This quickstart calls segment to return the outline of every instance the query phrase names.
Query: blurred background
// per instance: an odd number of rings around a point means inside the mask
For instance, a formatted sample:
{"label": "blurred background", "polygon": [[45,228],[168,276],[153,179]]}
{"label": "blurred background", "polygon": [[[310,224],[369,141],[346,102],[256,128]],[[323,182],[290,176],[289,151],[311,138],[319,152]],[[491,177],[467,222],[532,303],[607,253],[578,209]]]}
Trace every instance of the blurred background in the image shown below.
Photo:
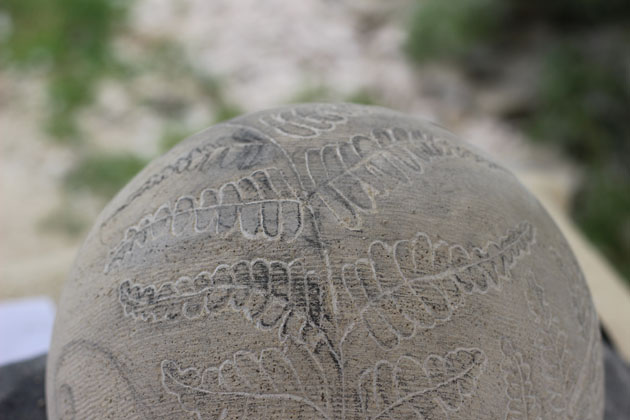
{"label": "blurred background", "polygon": [[[0,298],[6,315],[7,305],[27,296],[46,296],[56,301],[79,244],[102,207],[145,164],[187,136],[217,122],[248,112],[292,102],[341,101],[381,105],[437,121],[512,169],[541,200],[565,232],[582,265],[604,325],[622,354],[630,360],[630,123],[630,3],[626,0],[423,0],[327,0],[127,0],[1,0],[0,17]],[[46,303],[30,313],[52,313]]]}

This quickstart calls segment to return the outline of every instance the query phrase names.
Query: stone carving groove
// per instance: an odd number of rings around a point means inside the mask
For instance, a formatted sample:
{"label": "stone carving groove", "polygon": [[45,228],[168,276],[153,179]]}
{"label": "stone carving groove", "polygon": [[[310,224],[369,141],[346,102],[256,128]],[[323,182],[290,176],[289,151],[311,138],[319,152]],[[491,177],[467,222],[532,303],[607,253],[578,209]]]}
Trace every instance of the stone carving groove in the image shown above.
{"label": "stone carving groove", "polygon": [[69,385],[64,383],[59,387],[58,394],[59,394],[58,398],[59,404],[56,408],[57,416],[65,420],[76,420],[76,410],[74,397],[72,387]]}
{"label": "stone carving groove", "polygon": [[[312,355],[290,341],[282,348],[271,348],[262,350],[259,355],[246,351],[236,352],[232,358],[219,365],[207,368],[202,372],[195,368],[181,369],[176,362],[168,360],[162,361],[162,384],[169,392],[176,395],[184,410],[195,414],[200,418],[286,418],[288,413],[331,419],[337,418],[331,397],[341,391],[328,381],[327,373]],[[465,398],[470,398],[474,393],[476,382],[486,363],[486,356],[480,349],[455,349],[443,356],[430,354],[423,362],[409,356],[402,356],[394,365],[386,361],[380,361],[374,367],[363,371],[357,392],[360,411],[365,419],[400,418],[448,418],[447,412],[459,410]]]}
{"label": "stone carving groove", "polygon": [[357,135],[348,140],[327,145],[318,149],[307,149],[304,158],[304,165],[307,176],[303,176],[305,189],[310,193],[315,193],[328,209],[333,213],[340,224],[349,229],[358,229],[362,222],[360,214],[375,210],[376,206],[375,199],[376,195],[387,196],[399,183],[407,183],[423,172],[423,164],[440,157],[452,157],[471,158],[497,167],[474,153],[436,137],[429,133],[418,130],[409,131],[398,127],[390,129],[373,129],[369,135]]}
{"label": "stone carving groove", "polygon": [[570,400],[576,387],[580,369],[575,364],[576,360],[572,357],[567,342],[568,338],[566,333],[559,324],[559,320],[553,315],[551,307],[546,300],[544,290],[536,281],[532,273],[527,278],[529,286],[526,290],[528,307],[536,322],[540,327],[538,336],[535,341],[535,345],[540,351],[539,358],[541,371],[547,387],[546,403],[557,413],[568,413],[572,410]]}
{"label": "stone carving groove", "polygon": [[[196,319],[230,308],[241,313],[260,330],[277,330],[279,341],[308,352],[320,366],[329,366],[327,380],[344,390],[342,353],[345,337],[359,325],[364,325],[373,339],[384,348],[396,347],[404,338],[409,338],[419,329],[432,328],[448,320],[467,294],[486,293],[489,288],[500,289],[502,280],[510,279],[511,269],[535,241],[535,231],[529,222],[522,222],[482,248],[476,247],[466,248],[441,241],[433,243],[427,234],[419,233],[411,240],[400,240],[391,245],[377,240],[370,245],[367,258],[343,266],[341,276],[347,296],[351,299],[361,323],[346,324],[343,334],[335,330],[334,321],[325,319],[326,302],[330,301],[330,292],[314,271],[305,271],[300,260],[288,262],[264,260],[240,261],[232,265],[220,264],[212,272],[202,271],[193,278],[183,277],[175,282],[164,283],[159,288],[153,285],[141,286],[127,280],[120,284],[119,299],[126,315],[138,320],[153,322]],[[390,413],[415,413],[420,416],[446,409],[456,410],[458,406],[441,400],[441,391],[453,385],[434,382],[421,392],[413,392],[391,407],[380,406],[383,413],[377,414],[365,400],[359,408],[369,417],[378,418]],[[344,402],[333,401],[335,407],[344,404],[335,414],[342,417],[346,409]],[[461,395],[470,396],[467,388],[461,390]],[[418,301],[407,301],[413,295]],[[447,360],[457,357],[449,353]]]}
{"label": "stone carving groove", "polygon": [[535,239],[535,229],[527,222],[523,222],[494,242],[490,242],[483,248],[466,249],[460,245],[454,245],[441,241],[433,243],[427,234],[419,233],[411,240],[402,240],[390,245],[377,240],[371,244],[368,253],[368,257],[344,266],[342,278],[345,289],[371,335],[382,346],[388,348],[396,347],[403,338],[414,336],[417,329],[427,329],[448,321],[458,306],[462,304],[466,295],[477,293],[487,293],[489,288],[501,289],[501,279],[506,280],[510,278],[510,269],[522,255],[527,254]]}
{"label": "stone carving groove", "polygon": [[588,341],[591,337],[591,332],[593,328],[598,328],[597,323],[597,318],[594,307],[591,303],[591,297],[587,286],[586,281],[577,261],[572,254],[566,262],[561,258],[557,250],[552,248],[550,251],[555,259],[562,268],[563,272],[567,272],[572,280],[569,287],[574,315],[578,321],[580,329],[580,335],[582,339]]}
{"label": "stone carving groove", "polygon": [[[580,415],[584,418],[591,418],[595,419],[599,417],[600,413],[604,411],[604,403],[605,399],[603,386],[604,380],[602,346],[597,343],[593,343],[593,347],[590,353],[590,357],[585,361],[587,368],[583,375],[584,380],[581,383],[582,391],[575,392],[572,401],[574,415]],[[593,321],[597,322],[596,316]],[[599,331],[596,326],[595,331]]]}
{"label": "stone carving groove", "polygon": [[[584,281],[549,217],[513,177],[435,125],[379,109],[345,105],[301,105],[244,116],[211,129],[182,143],[139,175],[107,209],[81,249],[63,298],[50,357],[65,368],[47,372],[47,388],[58,391],[48,398],[78,418],[105,417],[136,407],[140,417],[223,419],[229,418],[432,419],[498,418],[532,420],[547,418],[597,420],[601,415],[602,373],[596,315]],[[107,360],[96,367],[87,351],[77,363],[63,347],[80,339],[95,343],[121,368],[109,376]],[[75,393],[62,393],[67,383]],[[48,413],[55,419],[64,409]]]}
{"label": "stone carving groove", "polygon": [[534,392],[531,380],[531,368],[529,364],[524,361],[522,353],[514,349],[513,343],[508,338],[501,340],[501,347],[504,357],[501,363],[501,369],[504,375],[504,380],[507,386],[506,393],[509,401],[506,412],[505,419],[516,420],[540,420],[540,403]]}
{"label": "stone carving groove", "polygon": [[332,131],[339,125],[347,122],[347,118],[336,112],[331,106],[321,106],[314,109],[293,109],[284,111],[274,114],[269,114],[260,118],[261,122],[277,131],[280,134],[298,139],[305,139],[320,136],[322,133]]}
{"label": "stone carving groove", "polygon": [[[330,392],[327,382],[327,374],[312,355],[292,343],[288,343],[283,349],[271,348],[262,350],[259,355],[248,351],[240,351],[218,366],[209,367],[202,372],[194,368],[180,369],[176,362],[167,360],[162,363],[162,385],[171,393],[176,394],[184,410],[195,413],[202,419],[211,418],[286,418],[289,413],[300,413],[301,415],[330,418],[331,407]],[[317,378],[314,384],[313,377]]]}
{"label": "stone carving groove", "polygon": [[[537,352],[530,355],[531,361],[526,362],[522,352],[516,349],[510,339],[504,338],[500,344],[504,355],[504,361],[501,365],[507,387],[508,405],[505,419],[540,419],[540,412],[553,413],[554,418],[570,420],[589,413],[594,418],[603,403],[603,398],[597,399],[601,370],[596,369],[601,363],[600,346],[598,340],[599,332],[597,328],[591,328],[586,358],[590,363],[582,363],[573,355],[568,343],[568,336],[561,326],[545,296],[545,291],[531,272],[527,278],[526,299],[530,313],[538,327],[538,334],[533,342]],[[543,393],[539,387],[537,393],[533,391],[532,382],[534,373],[539,375],[537,380],[544,384]]]}
{"label": "stone carving groove", "polygon": [[161,206],[155,213],[147,215],[137,224],[127,229],[123,239],[111,252],[111,258],[105,270],[107,272],[116,264],[120,262],[137,247],[143,247],[147,241],[151,241],[166,235],[178,236],[205,233],[215,237],[228,235],[238,229],[243,236],[250,239],[257,238],[272,240],[284,239],[289,242],[298,236],[302,227],[303,209],[296,192],[287,184],[285,176],[277,168],[269,168],[265,170],[259,170],[237,181],[224,184],[217,189],[204,189],[198,197],[184,196],[178,198],[174,205],[167,203]]}
{"label": "stone carving groove", "polygon": [[262,155],[261,151],[267,140],[249,128],[239,127],[229,136],[224,136],[214,143],[207,143],[193,148],[185,154],[163,168],[158,172],[149,177],[145,182],[130,195],[122,206],[117,209],[103,222],[102,226],[106,225],[111,219],[124,210],[135,200],[173,175],[191,171],[205,172],[211,164],[221,167],[232,164],[243,169],[248,169],[257,163]]}
{"label": "stone carving groove", "polygon": [[[391,245],[378,241],[371,243],[367,257],[343,266],[341,276],[345,292],[373,338],[383,347],[393,348],[403,339],[413,336],[417,329],[427,329],[448,321],[459,305],[463,304],[466,294],[487,293],[489,288],[501,289],[501,281],[510,279],[510,271],[518,259],[528,252],[535,239],[535,229],[527,222],[522,222],[495,242],[489,242],[482,248],[475,247],[468,250],[459,244],[452,245],[440,240],[434,244],[427,234],[419,233],[411,240],[400,240]],[[231,266],[221,263],[212,272],[202,271],[193,278],[183,277],[174,282],[167,282],[158,287],[152,285],[142,286],[125,279],[119,287],[119,299],[126,315],[145,321],[176,320],[180,318],[195,319],[230,307],[241,312],[261,329],[278,328],[283,340],[288,331],[308,331],[321,329],[322,309],[329,299],[327,287],[320,287],[320,276],[313,271],[305,272],[301,260],[287,262],[258,259],[251,261],[241,261]]]}
{"label": "stone carving groove", "polygon": [[314,191],[341,224],[350,229],[358,229],[361,221],[358,212],[367,212],[375,209],[375,194],[385,195],[401,182],[407,183],[410,179],[410,172],[422,173],[422,167],[417,157],[411,154],[406,146],[409,142],[408,133],[402,129],[393,130],[394,136],[385,130],[374,130],[371,136],[354,136],[350,140],[327,145],[320,149],[308,149],[305,154],[305,166],[307,175],[307,190]]}
{"label": "stone carving groove", "polygon": [[413,357],[407,356],[400,357],[395,365],[386,361],[380,361],[372,368],[367,370],[362,374],[358,392],[362,412],[367,419],[405,418],[444,419],[448,418],[448,413],[459,410],[465,398],[470,398],[475,390],[477,379],[486,364],[486,355],[480,349],[472,348],[470,349],[458,349],[447,353],[444,357],[437,355],[429,355],[423,363]]}
{"label": "stone carving groove", "polygon": [[212,273],[205,271],[199,273],[194,278],[182,277],[175,282],[164,283],[158,288],[153,285],[143,287],[127,281],[122,282],[119,289],[119,299],[126,315],[136,319],[151,322],[185,319],[196,319],[219,312],[228,308],[241,312],[244,316],[262,330],[277,329],[282,342],[289,336],[309,342],[321,330],[324,292],[320,287],[321,282],[319,277],[314,271],[306,271],[301,260],[295,260],[288,263],[260,259],[252,261],[240,261],[232,265],[219,264]]}
{"label": "stone carving groove", "polygon": [[[386,196],[400,183],[408,183],[414,174],[423,173],[423,164],[440,157],[457,157],[481,162],[495,169],[501,167],[472,152],[421,130],[388,129],[373,129],[369,135],[361,135],[316,149],[307,149],[302,162],[292,162],[302,185],[283,171],[273,167],[257,171],[235,182],[229,182],[218,187],[204,189],[198,197],[182,196],[173,203],[165,203],[152,214],[146,215],[136,224],[126,229],[123,239],[110,251],[110,257],[105,269],[106,274],[138,247],[165,234],[178,235],[210,232],[220,235],[228,235],[237,229],[246,239],[295,239],[301,232],[304,214],[303,206],[311,206],[315,196],[332,213],[340,224],[349,229],[359,229],[362,223],[361,213],[371,212],[376,209],[376,196]],[[252,150],[245,148],[232,159],[251,160]],[[232,151],[227,147],[220,155],[220,161]],[[249,146],[261,148],[261,144]]]}

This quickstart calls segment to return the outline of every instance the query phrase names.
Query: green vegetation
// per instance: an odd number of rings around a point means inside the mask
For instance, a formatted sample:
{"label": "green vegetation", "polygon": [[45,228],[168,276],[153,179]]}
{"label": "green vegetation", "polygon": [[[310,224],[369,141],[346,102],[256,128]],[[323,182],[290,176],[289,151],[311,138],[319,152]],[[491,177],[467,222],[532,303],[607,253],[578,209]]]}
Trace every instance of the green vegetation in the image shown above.
{"label": "green vegetation", "polygon": [[214,122],[217,123],[232,119],[242,114],[243,114],[243,110],[239,106],[227,103],[222,103],[219,107],[215,113],[215,118]]}
{"label": "green vegetation", "polygon": [[170,150],[177,144],[192,134],[192,132],[181,125],[170,125],[165,128],[159,141],[159,149],[160,153],[164,153]]}
{"label": "green vegetation", "polygon": [[319,84],[315,85],[311,84],[305,84],[305,86],[296,93],[290,98],[288,102],[293,103],[323,102],[329,102],[333,100],[334,94],[328,86],[323,85]]}
{"label": "green vegetation", "polygon": [[108,199],[112,197],[134,176],[149,162],[132,154],[125,153],[117,154],[110,154],[101,152],[89,155],[80,160],[77,165],[67,173],[64,181],[64,185],[69,191],[78,192],[87,190],[104,198]]}
{"label": "green vegetation", "polygon": [[59,234],[72,238],[81,235],[89,227],[90,221],[77,207],[77,205],[66,197],[62,205],[58,207],[41,220],[39,221],[38,226],[42,231]]}
{"label": "green vegetation", "polygon": [[545,28],[545,50],[541,50],[537,59],[541,62],[540,84],[535,89],[535,99],[532,108],[512,121],[522,128],[535,141],[544,142],[563,151],[583,168],[583,180],[573,200],[572,213],[579,226],[630,281],[630,82],[628,76],[628,58],[630,54],[630,2],[623,0],[600,1],[594,0],[457,0],[453,1],[425,0],[420,2],[411,23],[406,50],[418,63],[436,59],[455,61],[465,71],[475,64],[467,60],[472,52],[481,49],[494,52],[494,68],[499,75],[506,57],[513,55],[527,42],[527,35]]}
{"label": "green vegetation", "polygon": [[579,225],[591,240],[616,266],[626,279],[630,279],[630,181],[628,172],[620,169],[605,169],[593,168],[586,171],[583,182],[573,201],[573,216]]}
{"label": "green vegetation", "polygon": [[104,74],[114,71],[119,66],[112,54],[110,42],[114,33],[124,22],[127,3],[108,0],[4,0],[0,7],[0,12],[7,15],[11,21],[7,38],[0,40],[1,60],[2,64],[26,70],[44,70],[48,79],[49,114],[46,125],[53,138],[68,141],[77,140],[79,136],[75,116],[79,109],[92,101],[98,81]]}
{"label": "green vegetation", "polygon": [[538,93],[536,110],[524,123],[534,139],[550,139],[574,158],[589,165],[606,165],[611,159],[615,162],[620,151],[627,162],[630,157],[630,121],[628,117],[630,108],[630,85],[626,77],[627,65],[624,61],[630,52],[627,41],[615,39],[608,49],[603,51],[585,51],[579,48],[577,43],[563,43],[557,46],[546,56]]}
{"label": "green vegetation", "polygon": [[416,9],[406,45],[407,52],[414,60],[423,61],[429,59],[442,58],[442,59],[463,57],[474,48],[490,41],[501,27],[503,16],[503,0],[426,0]]}
{"label": "green vegetation", "polygon": [[379,99],[371,92],[367,89],[360,89],[350,94],[344,98],[337,92],[324,85],[306,85],[303,89],[299,90],[288,102],[293,103],[326,102],[346,102],[367,105],[379,105],[380,103]]}
{"label": "green vegetation", "polygon": [[380,101],[376,98],[377,97],[366,89],[362,89],[352,94],[345,99],[344,102],[354,103],[364,105],[379,105]]}
{"label": "green vegetation", "polygon": [[575,45],[564,45],[550,53],[544,66],[537,110],[522,123],[534,139],[551,143],[563,150],[584,167],[584,178],[573,200],[573,214],[575,219],[589,237],[611,260],[626,277],[630,279],[630,120],[630,82],[626,77],[627,69],[622,61],[628,57],[628,42],[614,38],[606,50],[586,51]]}
{"label": "green vegetation", "polygon": [[611,0],[604,2],[596,0],[472,0],[419,0],[410,21],[408,37],[405,48],[410,57],[419,62],[437,59],[455,60],[463,63],[477,49],[502,49],[505,53],[514,48],[513,42],[532,30],[543,28],[553,28],[559,32],[555,35],[552,29],[549,41],[555,44],[564,34],[585,31],[595,33],[597,29],[605,25],[626,24],[630,21],[630,4],[625,0]]}
{"label": "green vegetation", "polygon": [[[128,12],[132,2],[115,0],[5,0],[0,5],[0,65],[10,69],[44,76],[47,88],[47,108],[49,112],[42,126],[50,138],[71,148],[77,157],[75,164],[64,177],[63,186],[64,207],[57,210],[41,221],[40,227],[47,231],[64,232],[70,235],[78,235],[89,223],[79,216],[82,212],[68,204],[77,201],[72,198],[92,196],[104,202],[110,198],[147,164],[148,159],[129,153],[109,153],[99,149],[80,131],[77,119],[81,110],[91,104],[95,98],[101,79],[113,77],[124,83],[148,72],[161,76],[197,90],[199,99],[211,103],[215,108],[214,123],[237,117],[243,111],[225,97],[222,81],[195,68],[178,45],[168,40],[148,40],[143,46],[142,54],[122,63],[113,48],[114,39],[125,34]],[[155,100],[138,98],[140,103],[153,109],[164,119],[163,134],[158,143],[159,152],[165,152],[195,131],[181,122],[183,114],[190,105],[187,96],[174,96]]]}
{"label": "green vegetation", "polygon": [[236,117],[242,114],[243,110],[237,105],[230,101],[225,94],[222,81],[218,78],[202,73],[188,65],[187,68],[188,75],[197,85],[207,100],[211,101],[216,107],[214,118],[214,123],[222,122]]}

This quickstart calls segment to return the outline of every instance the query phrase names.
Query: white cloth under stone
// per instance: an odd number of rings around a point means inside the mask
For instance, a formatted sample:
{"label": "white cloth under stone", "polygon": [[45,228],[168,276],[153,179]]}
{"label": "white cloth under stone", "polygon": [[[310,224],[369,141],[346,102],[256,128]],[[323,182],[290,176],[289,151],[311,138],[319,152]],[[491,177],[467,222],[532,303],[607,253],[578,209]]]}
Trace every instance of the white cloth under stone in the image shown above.
{"label": "white cloth under stone", "polygon": [[29,358],[48,352],[51,338],[55,311],[55,304],[48,297],[33,297],[29,298],[0,301],[0,366]]}

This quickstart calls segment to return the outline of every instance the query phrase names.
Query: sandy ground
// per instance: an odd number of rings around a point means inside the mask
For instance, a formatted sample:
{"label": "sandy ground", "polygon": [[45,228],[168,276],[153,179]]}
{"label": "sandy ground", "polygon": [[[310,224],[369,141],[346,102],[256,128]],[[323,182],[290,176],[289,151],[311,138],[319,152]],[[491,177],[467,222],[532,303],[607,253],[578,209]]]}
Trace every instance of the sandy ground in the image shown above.
{"label": "sandy ground", "polygon": [[[585,240],[566,216],[566,199],[570,194],[575,169],[547,150],[537,149],[493,115],[508,95],[480,93],[452,69],[431,66],[418,70],[408,63],[400,47],[405,35],[403,24],[409,0],[352,2],[348,1],[304,0],[299,2],[242,0],[200,1],[137,0],[132,13],[132,31],[116,42],[121,55],[132,61],[150,43],[166,39],[179,45],[186,60],[196,72],[218,78],[228,101],[247,112],[286,103],[308,88],[324,88],[331,92],[331,99],[342,99],[361,91],[368,91],[384,105],[412,114],[437,120],[516,171],[525,184],[540,198],[567,236],[585,272],[600,316],[626,358],[630,361],[630,293],[613,269]],[[42,294],[56,298],[81,239],[42,231],[42,221],[65,205],[59,181],[77,157],[73,148],[55,145],[40,130],[45,108],[44,86],[40,78],[1,71],[0,80],[0,298]],[[157,154],[158,140],[165,128],[164,116],[147,104],[177,100],[183,104],[179,122],[192,131],[210,123],[216,110],[187,79],[171,79],[158,68],[127,81],[109,80],[102,84],[97,101],[81,115],[81,125],[94,145],[104,150],[128,150],[148,157]],[[81,205],[86,219],[93,219],[102,203],[87,197]]]}

